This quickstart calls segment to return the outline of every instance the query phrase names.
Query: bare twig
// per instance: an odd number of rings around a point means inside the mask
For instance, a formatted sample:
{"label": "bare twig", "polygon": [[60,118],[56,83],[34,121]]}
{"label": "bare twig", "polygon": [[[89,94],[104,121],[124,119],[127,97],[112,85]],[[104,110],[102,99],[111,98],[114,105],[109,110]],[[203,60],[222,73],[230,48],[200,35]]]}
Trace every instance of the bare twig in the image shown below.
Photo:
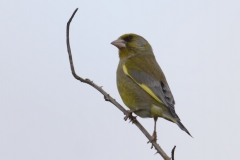
{"label": "bare twig", "polygon": [[174,153],[176,146],[173,147],[175,148],[173,148],[171,153],[172,155],[172,160],[174,160]]}
{"label": "bare twig", "polygon": [[[69,56],[70,65],[73,76],[78,80],[84,83],[86,83],[90,85],[96,89],[104,95],[104,99],[107,101],[111,102],[113,104],[126,115],[129,113],[114,99],[106,92],[102,89],[102,87],[97,85],[92,81],[88,79],[84,79],[80,77],[75,73],[72,57],[70,45],[69,38],[69,32],[70,24],[74,16],[78,9],[78,7],[73,13],[69,20],[67,24],[67,32],[66,30],[67,39],[66,37],[67,48]],[[130,116],[130,121],[132,121],[142,132],[148,139],[150,142],[152,137],[151,136],[143,126],[135,119],[131,119],[131,117]],[[161,148],[156,142],[152,142],[152,144],[157,151],[157,153],[158,153],[162,156],[164,160],[171,160],[171,159]],[[174,153],[174,152],[175,146],[172,152],[172,156]]]}

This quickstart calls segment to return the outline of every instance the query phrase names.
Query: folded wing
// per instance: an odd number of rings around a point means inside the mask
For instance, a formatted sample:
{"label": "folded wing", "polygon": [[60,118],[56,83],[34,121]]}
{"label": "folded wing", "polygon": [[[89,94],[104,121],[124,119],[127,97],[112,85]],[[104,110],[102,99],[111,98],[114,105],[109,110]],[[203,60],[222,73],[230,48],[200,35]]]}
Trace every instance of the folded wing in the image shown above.
{"label": "folded wing", "polygon": [[124,73],[128,76],[143,89],[157,101],[160,103],[164,104],[169,110],[172,114],[175,117],[179,119],[179,118],[175,112],[174,106],[175,104],[174,98],[168,85],[165,77],[161,69],[157,63],[154,56],[149,56],[143,57],[146,55],[141,55],[139,56],[133,57],[130,59],[126,61],[126,62],[123,66]]}

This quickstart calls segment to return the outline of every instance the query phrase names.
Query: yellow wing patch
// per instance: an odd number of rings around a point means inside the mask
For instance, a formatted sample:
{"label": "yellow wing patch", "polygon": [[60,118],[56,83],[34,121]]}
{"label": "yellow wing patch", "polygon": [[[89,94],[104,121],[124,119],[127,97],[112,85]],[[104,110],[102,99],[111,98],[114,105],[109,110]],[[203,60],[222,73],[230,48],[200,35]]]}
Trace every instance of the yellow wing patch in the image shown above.
{"label": "yellow wing patch", "polygon": [[161,103],[163,103],[154,93],[149,87],[144,84],[141,84],[136,81],[128,72],[127,68],[124,64],[123,67],[123,69],[124,73],[133,79],[135,83],[136,83],[142,88],[150,95],[156,100]]}

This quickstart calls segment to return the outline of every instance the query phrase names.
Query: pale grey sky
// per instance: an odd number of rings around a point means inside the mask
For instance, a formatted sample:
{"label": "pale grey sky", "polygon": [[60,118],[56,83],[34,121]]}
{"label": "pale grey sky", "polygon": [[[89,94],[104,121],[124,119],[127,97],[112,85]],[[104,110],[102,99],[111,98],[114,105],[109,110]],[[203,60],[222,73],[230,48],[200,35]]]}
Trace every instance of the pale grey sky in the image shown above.
{"label": "pale grey sky", "polygon": [[[0,59],[0,160],[77,160],[81,159],[92,160],[98,159],[105,160],[121,160],[126,159],[147,160],[157,160],[162,158],[158,155],[154,155],[155,150],[151,150],[146,138],[135,126],[123,120],[124,115],[113,105],[104,101],[103,96],[91,87],[76,80],[71,75],[66,46],[66,24],[73,11],[78,7],[79,9],[71,25],[70,36],[73,56],[76,72],[84,78],[88,78],[100,85],[113,97],[119,102],[123,104],[116,88],[116,70],[118,62],[118,50],[109,43],[125,33],[136,33],[146,38],[151,44],[158,62],[165,73],[176,102],[176,110],[182,121],[194,138],[190,137],[176,125],[160,118],[157,125],[158,142],[169,155],[173,146],[177,146],[175,154],[176,160],[208,160],[212,159],[223,160],[238,159],[240,147],[240,111],[238,101],[240,86],[240,44],[240,1],[234,0],[194,0],[177,1],[169,0],[141,1],[137,0],[105,1],[53,1],[18,1],[0,1],[0,18],[1,22],[0,39],[1,50]],[[153,120],[138,118],[151,134],[153,130]]]}

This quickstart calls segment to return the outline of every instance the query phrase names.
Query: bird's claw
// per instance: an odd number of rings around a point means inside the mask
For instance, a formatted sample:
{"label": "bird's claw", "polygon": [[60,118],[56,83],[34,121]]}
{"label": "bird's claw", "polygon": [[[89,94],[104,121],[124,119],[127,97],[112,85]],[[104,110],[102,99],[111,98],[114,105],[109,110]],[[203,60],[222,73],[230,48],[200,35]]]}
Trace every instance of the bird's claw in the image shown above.
{"label": "bird's claw", "polygon": [[151,140],[150,140],[146,143],[152,143],[151,150],[153,147],[153,142],[157,142],[157,134],[154,130]]}
{"label": "bird's claw", "polygon": [[129,124],[131,121],[133,124],[136,120],[136,117],[138,116],[133,116],[132,113],[134,111],[129,111],[128,109],[127,113],[128,112],[124,118],[125,121],[127,121],[127,119],[131,119],[130,120]]}
{"label": "bird's claw", "polygon": [[134,123],[136,121],[136,117],[138,116],[132,116],[128,118],[130,119],[129,124],[130,122]]}

